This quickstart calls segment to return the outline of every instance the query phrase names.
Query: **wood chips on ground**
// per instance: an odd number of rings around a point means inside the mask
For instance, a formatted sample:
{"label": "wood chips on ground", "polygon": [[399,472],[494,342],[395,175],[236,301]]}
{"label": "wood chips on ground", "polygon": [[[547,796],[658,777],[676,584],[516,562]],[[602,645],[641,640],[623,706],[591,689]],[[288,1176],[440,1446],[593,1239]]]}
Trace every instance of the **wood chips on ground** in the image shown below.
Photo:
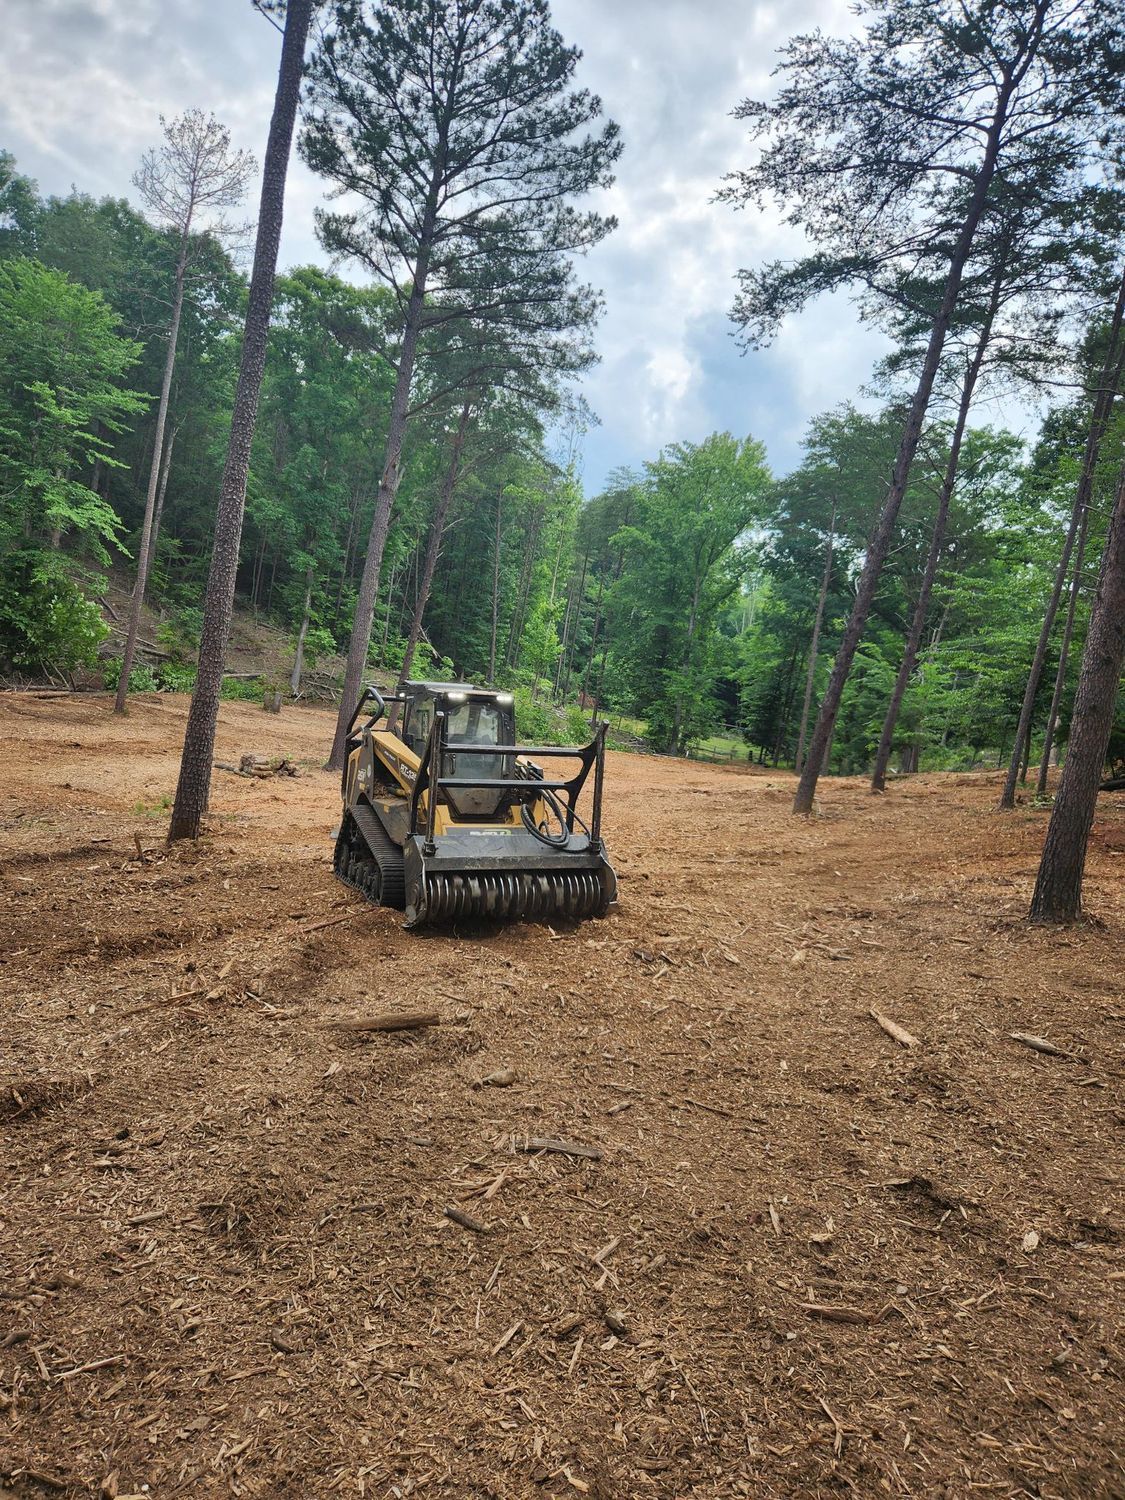
{"label": "wood chips on ground", "polygon": [[[534,926],[409,934],[332,879],[330,836],[339,816],[337,779],[319,769],[332,724],[325,712],[223,705],[217,757],[284,756],[303,767],[298,779],[215,778],[209,836],[196,848],[163,846],[187,700],[139,698],[121,723],[105,698],[0,698],[0,1494],[43,1496],[506,1497],[1123,1496],[1121,1039],[1125,1010],[1125,804],[1103,796],[1087,874],[1089,925],[1064,933],[1023,924],[1045,822],[1042,808],[995,813],[996,776],[914,777],[874,800],[860,781],[825,781],[817,818],[793,820],[788,775],[611,755],[605,821],[622,897],[610,919],[556,932]],[[427,1028],[364,1034],[333,1023],[399,1011],[438,1013]]]}

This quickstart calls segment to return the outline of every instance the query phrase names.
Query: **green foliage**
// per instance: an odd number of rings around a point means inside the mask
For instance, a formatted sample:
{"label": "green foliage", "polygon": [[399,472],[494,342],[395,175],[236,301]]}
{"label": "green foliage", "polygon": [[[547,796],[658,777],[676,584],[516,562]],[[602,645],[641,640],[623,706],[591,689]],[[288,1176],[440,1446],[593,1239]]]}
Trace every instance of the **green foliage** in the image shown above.
{"label": "green foliage", "polygon": [[99,645],[109,632],[96,605],[86,597],[69,572],[35,549],[23,549],[7,556],[0,571],[0,670],[32,673],[66,672],[95,663]]}
{"label": "green foliage", "polygon": [[555,705],[547,699],[534,697],[531,688],[518,686],[514,690],[517,737],[521,743],[532,745],[586,745],[593,736],[587,714],[578,704]]}
{"label": "green foliage", "polygon": [[220,690],[220,697],[227,701],[251,702],[260,704],[267,687],[265,680],[260,677],[247,679],[230,677],[223,677]]}
{"label": "green foliage", "polygon": [[145,409],[145,397],[121,387],[120,381],[136,361],[139,346],[117,334],[118,316],[102,298],[36,262],[19,258],[0,263],[0,522],[0,551],[33,545],[55,550],[63,536],[77,537],[100,563],[108,562],[107,544],[115,538],[121,524],[109,504],[79,476],[79,471],[96,460],[112,465],[109,435],[122,433],[126,419]]}
{"label": "green foliage", "polygon": [[[129,675],[129,693],[157,692],[161,685],[158,681],[157,670],[146,664],[135,664]],[[104,674],[105,686],[108,690],[115,690],[120,680],[122,664],[122,658],[114,657],[105,662]]]}
{"label": "green foliage", "polygon": [[194,689],[197,675],[195,666],[167,660],[156,669],[157,685],[160,691],[183,693],[190,692]]}

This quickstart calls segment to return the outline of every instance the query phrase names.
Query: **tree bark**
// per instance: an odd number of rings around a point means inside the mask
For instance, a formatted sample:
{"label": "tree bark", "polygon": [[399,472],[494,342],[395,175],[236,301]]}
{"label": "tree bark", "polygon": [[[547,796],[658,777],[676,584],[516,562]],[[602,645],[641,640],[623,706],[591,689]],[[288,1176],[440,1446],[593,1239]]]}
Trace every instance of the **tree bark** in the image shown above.
{"label": "tree bark", "polygon": [[883,793],[898,718],[903,700],[918,657],[933,588],[944,544],[949,512],[957,475],[960,454],[975,386],[982,366],[998,305],[1002,283],[999,273],[993,283],[989,309],[963,382],[956,420],[922,581],[903,656],[886,713],[872,777],[871,788],[874,793]]}
{"label": "tree bark", "polygon": [[1032,922],[1072,922],[1080,917],[1084,863],[1104,766],[1125,653],[1125,468],[1122,469],[1094,599],[1073,712],[1068,750],[1051,816],[1030,910]]}
{"label": "tree bark", "polygon": [[[1057,762],[1057,747],[1055,739],[1061,702],[1064,691],[1082,576],[1088,530],[1090,505],[1088,495],[1080,520],[1068,607],[1055,682],[1044,737],[1044,743],[1037,781],[1037,796],[1046,794],[1049,768]],[[1113,388],[1116,394],[1120,380],[1125,349],[1119,346]]]}
{"label": "tree bark", "polygon": [[157,414],[141,538],[138,553],[136,575],[114,708],[115,715],[125,713],[129,677],[133,666],[145,591],[151,559],[153,523],[163,455],[164,437],[182,310],[188,247],[188,228],[184,228],[175,273],[172,316]]}
{"label": "tree bark", "polygon": [[580,609],[584,593],[589,554],[585,552],[576,592],[572,581],[565,621],[563,638],[555,684],[556,699],[564,702],[568,688],[573,653],[572,644],[572,635],[576,636]]}
{"label": "tree bark", "polygon": [[503,486],[497,492],[495,523],[491,611],[491,632],[488,680],[489,686],[493,686],[495,682],[496,650],[497,646],[500,566]]}
{"label": "tree bark", "polygon": [[799,777],[803,768],[805,743],[819,648],[819,642],[830,582],[833,558],[836,511],[837,504],[833,503],[824,569],[818,599],[809,651],[809,656],[795,764],[795,770]]}
{"label": "tree bark", "polygon": [[313,0],[288,0],[278,80],[265,157],[254,260],[229,443],[215,524],[215,537],[205,601],[197,680],[191,703],[169,835],[170,840],[198,836],[208,800],[224,657],[231,624],[251,447],[264,368],[283,213],[286,178]]}
{"label": "tree bark", "polygon": [[[461,462],[472,409],[471,402],[467,401],[462,406],[459,423],[451,448],[449,461],[439,493],[438,502],[431,521],[422,571],[420,578],[400,674],[400,682],[408,678],[419,638],[450,509],[460,475]],[[394,705],[388,727],[393,730],[397,716],[397,705]]]}
{"label": "tree bark", "polygon": [[1085,448],[1082,468],[1067,532],[1026,685],[1015,741],[999,806],[1002,811],[1014,808],[1016,783],[1019,776],[1021,750],[1028,735],[1051,636],[1078,531],[1090,502],[1094,476],[1101,444],[1110,416],[1121,368],[1123,320],[1125,316],[1125,279],[1123,275],[1112,319],[1108,349],[1101,373]]}
{"label": "tree bark", "polygon": [[856,597],[810,741],[807,758],[794,801],[794,813],[810,814],[825,751],[833,732],[844,689],[862,636],[890,546],[940,361],[941,355],[967,262],[995,172],[1001,137],[1017,76],[1010,74],[1002,85],[968,208],[953,248],[941,303],[934,319],[921,373],[905,424],[888,491],[861,572]]}
{"label": "tree bark", "polygon": [[296,645],[295,659],[290,681],[291,696],[296,697],[300,690],[304,651],[310,620],[312,590],[314,574],[314,567],[309,565],[306,575],[306,591],[300,628]]}
{"label": "tree bark", "polygon": [[173,449],[180,429],[176,427],[170,433],[166,444],[162,465],[150,543],[150,558],[149,571],[156,557],[161,524],[170,470]]}

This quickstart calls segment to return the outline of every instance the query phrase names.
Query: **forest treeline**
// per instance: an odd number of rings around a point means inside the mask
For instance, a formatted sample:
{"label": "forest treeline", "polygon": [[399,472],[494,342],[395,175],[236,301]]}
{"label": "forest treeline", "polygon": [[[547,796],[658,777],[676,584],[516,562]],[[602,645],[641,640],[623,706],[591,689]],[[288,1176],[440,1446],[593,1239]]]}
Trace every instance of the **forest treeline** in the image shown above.
{"label": "forest treeline", "polygon": [[[1119,8],[1102,0],[958,4],[872,0],[851,37],[796,36],[782,50],[774,96],[737,106],[757,152],[718,192],[732,206],[772,206],[805,234],[804,258],[743,270],[732,317],[751,351],[820,293],[844,288],[893,348],[863,393],[809,422],[799,464],[785,476],[769,472],[763,433],[677,442],[586,496],[578,454],[590,414],[575,391],[593,359],[600,295],[576,279],[576,258],[615,228],[587,200],[609,184],[623,142],[596,98],[573,83],[579,56],[552,28],[544,0],[397,0],[325,4],[306,56],[313,0],[290,0],[251,282],[241,267],[238,221],[254,166],[215,120],[189,110],[138,164],[138,205],[80,194],[43,198],[9,155],[0,158],[0,666],[10,674],[67,673],[96,656],[106,631],[95,602],[107,567],[136,582],[117,699],[150,676],[132,664],[142,596],[162,612],[163,685],[190,687],[194,650],[218,672],[234,583],[245,607],[290,633],[293,694],[316,682],[343,700],[331,761],[338,764],[346,715],[365,672],[453,675],[516,689],[524,733],[546,732],[549,705],[570,706],[569,729],[601,713],[629,720],[656,750],[681,752],[719,731],[741,736],[751,755],[801,772],[795,810],[808,811],[821,772],[867,773],[880,791],[890,771],[1008,764],[1005,805],[1030,765],[1040,791],[1075,716],[1090,725],[1083,777],[1125,757],[1125,733],[1112,725],[1121,643],[1113,605],[1122,501],[1123,231],[1121,100],[1125,45]],[[273,278],[285,169],[304,76],[297,149],[335,194],[316,222],[323,247],[349,274],[301,265]],[[996,424],[997,406],[1044,413],[1033,442]],[[191,833],[204,807],[213,705],[202,746]]]}
{"label": "forest treeline", "polygon": [[[457,425],[441,407],[409,431],[397,508],[388,533],[369,661],[381,678],[402,668],[438,516],[441,533],[412,667],[520,689],[529,729],[547,729],[532,703],[578,704],[640,722],[653,748],[680,751],[716,733],[743,735],[757,760],[793,765],[840,640],[875,514],[893,464],[903,414],[893,394],[882,411],[846,405],[810,422],[800,463],[788,476],[771,476],[761,441],[722,434],[669,448],[636,473],[619,471],[587,499],[573,455],[585,417],[577,404],[560,414],[498,401],[465,441],[453,497],[442,495]],[[40,196],[6,159],[0,239],[0,460],[3,470],[0,654],[10,675],[65,675],[92,661],[105,631],[96,604],[108,565],[127,575],[139,544],[177,245],[124,200]],[[279,277],[250,477],[238,592],[245,608],[290,633],[293,669],[284,687],[337,685],[315,671],[347,642],[375,499],[371,457],[384,438],[391,393],[391,295],[306,265]],[[895,730],[895,766],[904,769],[993,765],[1012,749],[1028,670],[1066,529],[1110,330],[1110,310],[1086,325],[1033,447],[985,421],[966,430],[922,645]],[[149,597],[164,619],[159,644],[171,657],[134,669],[136,683],[190,687],[237,361],[247,279],[217,240],[203,241],[193,262],[171,395]],[[923,575],[956,417],[951,398],[934,404],[904,502],[899,535],[836,726],[829,765],[842,774],[870,769]],[[1092,584],[1125,441],[1119,405],[1098,454],[1059,727],[1064,740]],[[1052,683],[1044,675],[1032,735],[1040,741]],[[1125,759],[1125,727],[1113,755]]]}

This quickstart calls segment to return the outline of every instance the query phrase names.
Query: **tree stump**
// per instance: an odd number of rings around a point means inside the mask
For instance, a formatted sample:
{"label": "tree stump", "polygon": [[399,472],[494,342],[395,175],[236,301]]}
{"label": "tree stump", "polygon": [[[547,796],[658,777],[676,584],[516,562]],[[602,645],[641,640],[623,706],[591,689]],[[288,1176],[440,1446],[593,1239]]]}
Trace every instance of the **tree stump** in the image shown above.
{"label": "tree stump", "polygon": [[275,714],[280,714],[282,701],[282,693],[278,690],[266,690],[263,697],[263,708],[265,712]]}

